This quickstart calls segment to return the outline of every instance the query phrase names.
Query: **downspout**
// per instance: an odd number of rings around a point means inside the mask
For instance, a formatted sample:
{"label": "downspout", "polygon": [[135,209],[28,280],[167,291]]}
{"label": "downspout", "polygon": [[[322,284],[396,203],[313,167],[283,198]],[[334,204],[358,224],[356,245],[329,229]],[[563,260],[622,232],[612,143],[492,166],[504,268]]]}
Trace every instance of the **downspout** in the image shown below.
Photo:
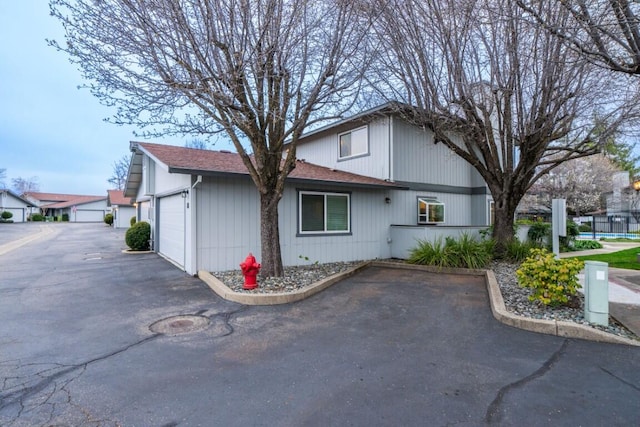
{"label": "downspout", "polygon": [[197,276],[197,220],[196,207],[197,201],[194,190],[202,181],[202,175],[197,175],[196,181],[191,185],[189,193],[189,202],[191,229],[191,239],[190,246],[191,258],[189,262],[190,264],[190,274]]}

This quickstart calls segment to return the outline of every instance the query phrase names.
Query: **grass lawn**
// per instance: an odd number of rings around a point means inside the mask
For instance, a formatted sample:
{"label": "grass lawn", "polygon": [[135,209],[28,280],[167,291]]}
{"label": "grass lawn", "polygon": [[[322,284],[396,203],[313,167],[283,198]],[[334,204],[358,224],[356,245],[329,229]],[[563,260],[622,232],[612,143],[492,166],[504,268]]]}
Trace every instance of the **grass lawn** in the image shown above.
{"label": "grass lawn", "polygon": [[582,256],[574,257],[580,260],[586,261],[588,260],[595,261],[608,262],[609,267],[627,269],[636,270],[640,270],[640,264],[637,260],[637,256],[640,252],[640,248],[633,248],[611,253]]}

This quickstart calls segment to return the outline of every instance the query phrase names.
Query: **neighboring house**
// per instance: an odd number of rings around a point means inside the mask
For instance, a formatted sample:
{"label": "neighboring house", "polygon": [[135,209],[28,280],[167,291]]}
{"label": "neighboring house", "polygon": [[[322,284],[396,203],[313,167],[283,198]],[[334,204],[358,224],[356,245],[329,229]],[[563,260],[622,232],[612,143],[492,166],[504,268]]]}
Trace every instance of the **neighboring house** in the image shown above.
{"label": "neighboring house", "polygon": [[114,218],[113,224],[114,228],[130,228],[130,221],[132,217],[136,216],[136,209],[131,200],[131,198],[125,198],[123,190],[108,190],[107,202],[107,206],[111,208],[111,213],[113,214]]}
{"label": "neighboring house", "polygon": [[61,220],[63,215],[67,214],[70,222],[102,222],[107,211],[107,196],[77,195],[33,192],[29,192],[24,195],[24,197],[34,203],[40,210],[43,215],[47,217],[52,217],[57,220]]}
{"label": "neighboring house", "polygon": [[35,205],[12,191],[7,189],[0,189],[0,213],[7,211],[12,213],[13,215],[11,219],[14,222],[23,222],[27,221],[30,210]]}
{"label": "neighboring house", "polygon": [[[288,177],[279,209],[280,240],[284,265],[297,265],[313,262],[353,261],[378,258],[405,257],[418,238],[429,239],[468,232],[472,234],[490,225],[492,200],[486,185],[473,168],[441,144],[434,143],[432,133],[409,125],[384,106],[310,133],[303,138],[298,146],[296,167]],[[132,141],[131,148],[133,153],[124,196],[136,199],[138,220],[151,222],[153,249],[193,275],[199,270],[216,271],[236,269],[250,251],[260,260],[259,194],[238,154],[185,148]]]}

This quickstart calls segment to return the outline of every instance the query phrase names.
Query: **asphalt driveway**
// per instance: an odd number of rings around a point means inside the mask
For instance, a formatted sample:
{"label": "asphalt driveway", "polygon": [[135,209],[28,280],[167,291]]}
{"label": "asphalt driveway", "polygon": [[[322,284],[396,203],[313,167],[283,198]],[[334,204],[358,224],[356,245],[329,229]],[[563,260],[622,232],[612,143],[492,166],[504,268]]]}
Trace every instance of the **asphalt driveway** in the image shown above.
{"label": "asphalt driveway", "polygon": [[[539,335],[502,325],[492,317],[483,278],[371,267],[309,299],[288,306],[248,307],[221,299],[197,278],[191,278],[155,254],[134,255],[122,254],[124,232],[96,224],[54,224],[53,231],[0,257],[0,426],[242,426],[513,425],[627,426],[640,424],[640,348]],[[179,315],[193,315],[209,324],[202,329],[175,335],[153,332],[149,327],[163,320],[180,327]]]}

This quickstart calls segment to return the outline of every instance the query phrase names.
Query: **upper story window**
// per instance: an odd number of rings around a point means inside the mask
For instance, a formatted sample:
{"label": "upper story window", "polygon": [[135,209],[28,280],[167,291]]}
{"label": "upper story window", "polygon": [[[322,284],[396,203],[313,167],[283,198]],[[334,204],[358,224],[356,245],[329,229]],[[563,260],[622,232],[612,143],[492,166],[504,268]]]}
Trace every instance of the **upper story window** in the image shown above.
{"label": "upper story window", "polygon": [[299,234],[350,233],[350,196],[346,193],[325,193],[321,192],[299,191]]}
{"label": "upper story window", "polygon": [[431,224],[444,223],[445,219],[445,207],[444,203],[440,202],[436,199],[432,198],[418,198],[418,224]]}
{"label": "upper story window", "polygon": [[368,128],[366,126],[344,133],[338,134],[338,153],[339,159],[345,159],[368,154],[369,150],[368,141]]}

